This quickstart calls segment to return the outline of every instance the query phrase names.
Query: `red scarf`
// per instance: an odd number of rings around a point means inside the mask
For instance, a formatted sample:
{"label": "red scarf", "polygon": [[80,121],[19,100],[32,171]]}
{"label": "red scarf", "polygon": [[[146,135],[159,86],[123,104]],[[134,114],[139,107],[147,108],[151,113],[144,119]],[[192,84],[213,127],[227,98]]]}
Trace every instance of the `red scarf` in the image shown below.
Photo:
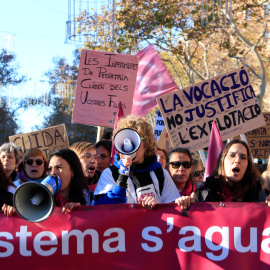
{"label": "red scarf", "polygon": [[222,201],[227,202],[232,202],[235,197],[237,193],[238,192],[232,192],[226,185],[223,189],[222,197],[225,199]]}
{"label": "red scarf", "polygon": [[190,196],[192,192],[195,192],[196,188],[194,184],[189,180],[186,183],[186,184],[185,188],[181,191],[179,192],[181,196]]}
{"label": "red scarf", "polygon": [[88,185],[89,190],[93,192],[94,192],[97,185],[97,182],[96,184]]}
{"label": "red scarf", "polygon": [[70,202],[69,201],[69,200],[65,198],[58,193],[55,198],[55,203],[57,207],[64,207],[66,203]]}

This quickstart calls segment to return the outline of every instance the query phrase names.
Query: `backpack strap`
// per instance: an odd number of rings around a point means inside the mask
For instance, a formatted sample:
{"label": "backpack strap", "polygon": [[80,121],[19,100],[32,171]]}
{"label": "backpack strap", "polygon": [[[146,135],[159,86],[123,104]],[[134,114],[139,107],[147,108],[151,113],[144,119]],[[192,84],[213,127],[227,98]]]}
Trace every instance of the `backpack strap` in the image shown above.
{"label": "backpack strap", "polygon": [[[155,170],[154,171],[155,174],[158,180],[159,184],[160,195],[161,195],[163,190],[165,177],[164,176],[163,168],[161,167]],[[119,174],[118,168],[115,166],[111,166],[109,167],[112,173],[113,179],[114,177],[115,183],[118,180]]]}
{"label": "backpack strap", "polygon": [[161,167],[155,170],[154,171],[155,174],[158,180],[159,184],[160,195],[161,195],[163,190],[165,177],[164,176],[163,168]]}

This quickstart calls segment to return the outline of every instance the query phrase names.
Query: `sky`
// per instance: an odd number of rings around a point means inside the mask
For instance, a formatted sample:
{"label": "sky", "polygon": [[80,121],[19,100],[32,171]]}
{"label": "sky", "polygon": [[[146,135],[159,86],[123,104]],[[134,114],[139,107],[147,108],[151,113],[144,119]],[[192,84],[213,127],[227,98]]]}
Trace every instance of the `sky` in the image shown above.
{"label": "sky", "polygon": [[[68,19],[68,0],[0,0],[0,37],[3,36],[3,32],[11,33],[14,37],[14,48],[16,59],[20,66],[19,73],[25,75],[33,81],[46,80],[42,74],[53,67],[52,58],[56,56],[64,57],[71,61],[73,58],[73,51],[77,48],[73,44],[65,44],[65,26]],[[41,123],[43,119],[43,115],[47,113],[48,108],[44,106],[38,113],[34,108],[23,113],[19,116],[20,124],[20,132],[25,133],[30,132],[35,130],[35,125]],[[27,87],[20,87],[18,93],[18,89],[13,89],[13,96],[17,96],[26,97],[29,92],[34,90]],[[34,111],[35,117],[32,116]]]}

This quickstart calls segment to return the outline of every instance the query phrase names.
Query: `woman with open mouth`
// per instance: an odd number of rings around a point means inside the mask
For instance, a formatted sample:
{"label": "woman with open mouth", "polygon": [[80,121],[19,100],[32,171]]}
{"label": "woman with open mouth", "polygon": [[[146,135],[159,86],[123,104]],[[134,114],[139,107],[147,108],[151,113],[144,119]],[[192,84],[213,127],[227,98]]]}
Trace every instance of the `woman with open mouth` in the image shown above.
{"label": "woman with open mouth", "polygon": [[46,156],[43,151],[38,148],[30,148],[24,155],[22,158],[21,162],[18,167],[18,178],[15,182],[14,180],[14,185],[17,187],[21,185],[22,183],[30,181],[41,182],[46,178],[47,174],[48,166],[48,162]]}
{"label": "woman with open mouth", "polygon": [[[46,156],[43,151],[38,148],[30,148],[23,156],[20,163],[18,167],[18,179],[13,182],[13,186],[18,187],[22,184],[26,182],[32,181],[40,183],[41,182],[46,178],[47,174],[48,166],[48,162]],[[2,210],[6,215],[10,216],[14,214],[16,209],[12,206],[8,206],[7,204],[3,205]],[[13,193],[15,192],[15,187],[14,189]]]}
{"label": "woman with open mouth", "polygon": [[75,152],[70,149],[59,149],[51,154],[49,158],[48,173],[51,175],[55,175],[59,177],[61,181],[61,187],[55,197],[55,203],[57,207],[62,207],[62,212],[69,213],[75,208],[81,206],[87,205],[91,205],[92,197],[87,184],[83,175],[82,167],[79,159]]}
{"label": "woman with open mouth", "polygon": [[247,144],[243,141],[236,139],[225,145],[219,157],[216,168],[215,168],[210,177],[206,178],[206,181],[202,187],[196,190],[194,200],[198,202],[259,202],[261,198],[266,199],[265,191],[262,188],[262,179],[258,170],[255,166],[252,160],[251,153]]}
{"label": "woman with open mouth", "polygon": [[74,151],[76,153],[80,160],[82,167],[85,179],[87,182],[89,188],[93,193],[95,190],[95,188],[100,177],[101,173],[101,172],[97,170],[97,163],[101,156],[97,154],[96,149],[94,145],[88,142],[77,142],[70,146],[70,149]]}

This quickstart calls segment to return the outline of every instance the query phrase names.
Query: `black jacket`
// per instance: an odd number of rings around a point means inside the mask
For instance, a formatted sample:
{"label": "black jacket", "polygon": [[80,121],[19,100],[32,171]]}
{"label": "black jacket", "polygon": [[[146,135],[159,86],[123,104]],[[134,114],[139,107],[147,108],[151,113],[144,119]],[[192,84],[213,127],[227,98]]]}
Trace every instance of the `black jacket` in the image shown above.
{"label": "black jacket", "polygon": [[7,189],[0,188],[0,211],[4,203],[5,204],[13,206],[13,194],[6,190]]}
{"label": "black jacket", "polygon": [[[197,202],[217,202],[224,201],[224,199],[221,194],[222,194],[222,190],[221,179],[213,177],[208,177],[205,182],[204,185],[196,190],[195,193],[194,201]],[[264,190],[262,191],[260,182],[258,181],[256,188],[250,188],[243,201],[244,202],[256,202],[265,201],[266,196],[266,192]],[[233,199],[234,202],[237,199]]]}

